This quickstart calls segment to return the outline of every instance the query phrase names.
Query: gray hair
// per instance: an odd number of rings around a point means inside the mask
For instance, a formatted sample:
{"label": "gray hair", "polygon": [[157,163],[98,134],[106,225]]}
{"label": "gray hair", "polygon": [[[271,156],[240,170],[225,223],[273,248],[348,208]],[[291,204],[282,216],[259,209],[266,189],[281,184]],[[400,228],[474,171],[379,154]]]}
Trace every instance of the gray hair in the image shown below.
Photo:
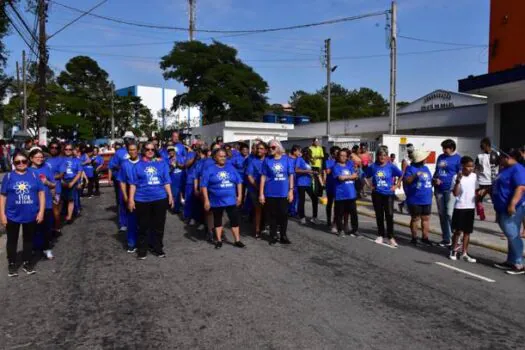
{"label": "gray hair", "polygon": [[281,153],[285,153],[284,147],[282,145],[280,141],[276,139],[273,139],[269,141],[268,145],[270,146],[274,145],[277,146],[277,147]]}

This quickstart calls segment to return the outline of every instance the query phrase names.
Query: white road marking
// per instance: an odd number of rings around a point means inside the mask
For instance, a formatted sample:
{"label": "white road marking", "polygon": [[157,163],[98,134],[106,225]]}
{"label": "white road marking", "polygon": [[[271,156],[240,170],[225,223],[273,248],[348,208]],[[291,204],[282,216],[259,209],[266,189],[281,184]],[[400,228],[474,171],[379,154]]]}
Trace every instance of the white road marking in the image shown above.
{"label": "white road marking", "polygon": [[496,281],[480,275],[464,270],[458,268],[441,262],[435,262],[435,264],[458,272],[463,273],[470,276],[480,279],[484,281],[492,283],[496,282]]}
{"label": "white road marking", "polygon": [[372,239],[367,237],[368,240],[375,244],[387,247],[392,249],[396,249],[398,248],[385,243],[379,243],[375,242],[375,239]]}

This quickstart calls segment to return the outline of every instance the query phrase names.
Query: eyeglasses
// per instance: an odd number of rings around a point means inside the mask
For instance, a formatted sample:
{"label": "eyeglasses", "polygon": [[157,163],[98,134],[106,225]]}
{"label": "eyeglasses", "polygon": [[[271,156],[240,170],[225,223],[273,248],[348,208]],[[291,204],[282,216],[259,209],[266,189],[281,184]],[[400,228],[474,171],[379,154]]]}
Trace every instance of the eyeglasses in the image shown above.
{"label": "eyeglasses", "polygon": [[145,151],[155,151],[155,148],[145,148]]}
{"label": "eyeglasses", "polygon": [[12,162],[16,165],[20,165],[24,164],[24,165],[28,163],[29,162],[25,159],[23,160],[16,160]]}
{"label": "eyeglasses", "polygon": [[72,148],[66,148],[63,150],[68,151],[72,151]]}
{"label": "eyeglasses", "polygon": [[50,149],[58,149],[58,146],[50,146]]}

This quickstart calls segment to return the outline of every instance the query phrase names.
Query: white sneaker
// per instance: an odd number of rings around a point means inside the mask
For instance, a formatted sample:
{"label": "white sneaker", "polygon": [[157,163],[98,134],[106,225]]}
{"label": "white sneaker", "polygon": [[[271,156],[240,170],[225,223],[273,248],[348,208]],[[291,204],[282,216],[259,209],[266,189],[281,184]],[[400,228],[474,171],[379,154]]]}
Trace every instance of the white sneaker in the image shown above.
{"label": "white sneaker", "polygon": [[398,245],[395,239],[393,238],[392,237],[389,241],[389,243],[392,247],[396,247],[397,249]]}
{"label": "white sneaker", "polygon": [[375,241],[375,243],[382,244],[383,244],[383,237],[379,236],[378,236]]}
{"label": "white sneaker", "polygon": [[337,234],[338,232],[336,227],[332,226],[331,231],[332,234]]}
{"label": "white sneaker", "polygon": [[123,226],[119,228],[119,231],[123,232],[127,231],[127,227],[125,226]]}
{"label": "white sneaker", "polygon": [[312,218],[311,220],[311,224],[312,223],[315,225],[319,225],[322,223],[316,218]]}
{"label": "white sneaker", "polygon": [[476,263],[477,261],[476,259],[471,257],[466,254],[463,254],[461,257],[461,259],[467,262],[472,263]]}
{"label": "white sneaker", "polygon": [[204,224],[200,224],[197,228],[197,230],[204,230],[205,226]]}
{"label": "white sneaker", "polygon": [[343,238],[347,237],[347,234],[346,236],[345,231],[340,231],[338,235],[338,236]]}
{"label": "white sneaker", "polygon": [[268,235],[269,233],[269,228],[267,227],[265,227],[261,232],[262,235]]}
{"label": "white sneaker", "polygon": [[449,255],[449,259],[455,261],[457,260],[457,253],[453,250],[452,249]]}
{"label": "white sneaker", "polygon": [[306,222],[306,218],[301,218],[299,222],[301,222],[299,223],[304,225],[308,222]]}
{"label": "white sneaker", "polygon": [[44,250],[44,253],[47,259],[50,260],[54,259],[54,254],[53,256],[52,250]]}

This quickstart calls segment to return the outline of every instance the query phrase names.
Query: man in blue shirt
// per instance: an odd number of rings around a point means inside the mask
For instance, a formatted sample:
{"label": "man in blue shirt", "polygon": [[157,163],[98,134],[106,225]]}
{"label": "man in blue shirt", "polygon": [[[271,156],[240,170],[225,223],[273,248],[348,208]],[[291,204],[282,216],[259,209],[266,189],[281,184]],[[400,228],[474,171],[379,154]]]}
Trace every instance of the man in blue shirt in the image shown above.
{"label": "man in blue shirt", "polygon": [[461,159],[460,155],[456,153],[456,142],[450,139],[447,139],[441,143],[443,153],[438,158],[436,164],[436,169],[433,178],[433,183],[435,187],[435,192],[436,202],[438,209],[442,234],[441,246],[451,246],[451,224],[454,207],[456,200],[452,192],[452,178],[460,171],[461,167],[460,163]]}

